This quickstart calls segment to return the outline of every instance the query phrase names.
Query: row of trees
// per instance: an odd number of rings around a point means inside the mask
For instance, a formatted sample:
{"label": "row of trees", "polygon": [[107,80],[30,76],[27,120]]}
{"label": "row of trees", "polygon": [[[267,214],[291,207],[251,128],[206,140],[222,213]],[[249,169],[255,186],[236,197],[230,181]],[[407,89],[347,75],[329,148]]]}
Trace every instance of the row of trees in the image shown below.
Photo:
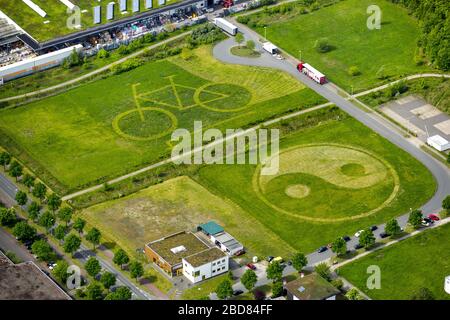
{"label": "row of trees", "polygon": [[[276,261],[270,263],[266,270],[266,275],[268,279],[272,280],[272,296],[275,297],[282,295],[283,291],[283,284],[282,280],[284,267],[280,262]],[[219,299],[226,299],[232,296],[233,292],[231,280],[232,276],[230,271],[230,277],[219,284],[219,285],[216,289],[216,293]],[[249,291],[253,290],[257,282],[257,275],[253,270],[249,269],[244,272],[244,273],[240,279],[240,281],[245,288]],[[308,260],[304,254],[299,252],[295,254],[292,258],[292,266],[299,272],[308,264]],[[255,298],[257,298],[257,292],[255,292]]]}
{"label": "row of trees", "polygon": [[417,44],[425,53],[436,67],[445,71],[450,69],[450,42],[449,38],[450,18],[448,0],[391,0],[392,2],[401,4],[408,8],[420,21],[421,30],[421,34]]}

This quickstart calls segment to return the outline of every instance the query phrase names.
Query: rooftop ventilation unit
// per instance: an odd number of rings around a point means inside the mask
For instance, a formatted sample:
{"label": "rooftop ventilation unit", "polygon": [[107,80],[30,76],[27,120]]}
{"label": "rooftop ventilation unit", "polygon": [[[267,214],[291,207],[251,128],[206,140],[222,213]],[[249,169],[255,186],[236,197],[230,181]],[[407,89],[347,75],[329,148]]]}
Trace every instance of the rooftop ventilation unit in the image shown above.
{"label": "rooftop ventilation unit", "polygon": [[173,253],[176,254],[177,254],[181,252],[187,251],[186,250],[186,249],[182,244],[181,246],[175,247],[169,250]]}

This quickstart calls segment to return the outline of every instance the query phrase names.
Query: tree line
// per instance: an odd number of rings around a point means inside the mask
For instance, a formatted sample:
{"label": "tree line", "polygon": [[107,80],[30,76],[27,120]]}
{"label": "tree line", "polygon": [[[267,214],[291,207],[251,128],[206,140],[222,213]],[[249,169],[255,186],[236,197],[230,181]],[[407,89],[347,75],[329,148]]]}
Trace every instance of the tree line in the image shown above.
{"label": "tree line", "polygon": [[405,7],[420,21],[421,33],[418,42],[418,46],[428,57],[433,65],[440,69],[445,71],[450,70],[450,18],[449,14],[450,10],[450,2],[447,0],[391,0],[391,2],[403,5]]}

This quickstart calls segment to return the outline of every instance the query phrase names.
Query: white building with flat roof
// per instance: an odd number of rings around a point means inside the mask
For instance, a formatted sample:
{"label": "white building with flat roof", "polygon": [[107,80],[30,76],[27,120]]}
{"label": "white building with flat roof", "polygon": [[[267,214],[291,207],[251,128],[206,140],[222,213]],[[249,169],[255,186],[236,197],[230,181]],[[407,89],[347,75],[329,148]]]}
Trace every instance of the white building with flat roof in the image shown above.
{"label": "white building with flat roof", "polygon": [[194,284],[212,277],[228,272],[229,268],[229,257],[223,252],[217,248],[210,248],[208,249],[190,256],[186,257],[182,259],[183,271],[183,275]]}
{"label": "white building with flat roof", "polygon": [[427,144],[439,151],[441,152],[450,149],[450,142],[448,141],[444,138],[439,135],[435,135],[433,136],[428,138],[427,140]]}

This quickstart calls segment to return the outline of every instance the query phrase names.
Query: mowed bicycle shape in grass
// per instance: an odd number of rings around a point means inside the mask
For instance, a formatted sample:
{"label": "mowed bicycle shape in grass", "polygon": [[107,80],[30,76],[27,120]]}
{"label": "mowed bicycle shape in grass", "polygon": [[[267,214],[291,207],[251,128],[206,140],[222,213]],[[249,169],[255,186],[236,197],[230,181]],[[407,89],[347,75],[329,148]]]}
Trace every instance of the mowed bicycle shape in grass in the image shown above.
{"label": "mowed bicycle shape in grass", "polygon": [[131,86],[133,98],[136,108],[128,110],[116,116],[113,121],[112,125],[115,132],[124,138],[137,141],[148,141],[158,139],[170,134],[178,127],[178,119],[174,112],[179,111],[183,111],[197,107],[202,108],[211,112],[224,113],[235,113],[246,109],[251,105],[252,95],[250,91],[243,87],[234,84],[209,82],[198,87],[194,87],[177,83],[174,75],[165,78],[169,84],[154,90],[139,93],[140,83],[136,83]]}

